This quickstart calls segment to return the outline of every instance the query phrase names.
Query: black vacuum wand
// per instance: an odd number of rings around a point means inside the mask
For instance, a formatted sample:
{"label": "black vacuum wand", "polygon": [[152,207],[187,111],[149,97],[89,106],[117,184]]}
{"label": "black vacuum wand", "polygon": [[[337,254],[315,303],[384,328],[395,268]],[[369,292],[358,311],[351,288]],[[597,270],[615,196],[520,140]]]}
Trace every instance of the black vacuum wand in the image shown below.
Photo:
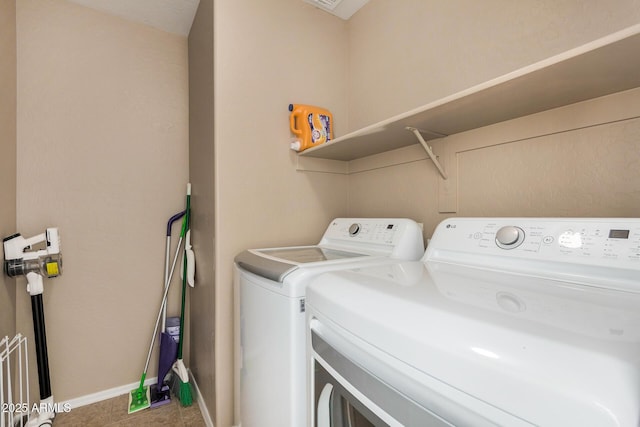
{"label": "black vacuum wand", "polygon": [[[5,272],[10,278],[23,275],[27,278],[27,290],[31,296],[33,323],[35,337],[40,396],[40,410],[30,418],[28,426],[50,426],[55,415],[53,398],[51,390],[47,348],[44,310],[42,296],[44,288],[43,283],[43,277],[51,278],[59,276],[62,272],[62,258],[60,252],[60,242],[57,228],[48,228],[45,233],[26,239],[19,234],[12,235],[3,240],[4,250],[4,266]],[[38,245],[45,246],[41,249],[37,249]]]}

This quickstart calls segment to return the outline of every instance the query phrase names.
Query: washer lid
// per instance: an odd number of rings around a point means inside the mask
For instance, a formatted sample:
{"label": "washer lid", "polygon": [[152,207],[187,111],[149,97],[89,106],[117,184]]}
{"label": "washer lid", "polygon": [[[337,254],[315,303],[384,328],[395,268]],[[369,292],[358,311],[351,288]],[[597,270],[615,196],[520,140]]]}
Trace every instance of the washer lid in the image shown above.
{"label": "washer lid", "polygon": [[287,261],[302,264],[307,263],[328,261],[368,256],[364,254],[314,246],[310,246],[308,247],[301,247],[279,248],[257,250],[258,253],[281,259]]}
{"label": "washer lid", "polygon": [[295,247],[274,248],[247,250],[242,252],[235,257],[235,262],[242,268],[253,273],[277,282],[282,282],[286,276],[303,265],[325,263],[335,261],[339,261],[370,256],[365,254],[333,249],[317,246],[299,246]]}
{"label": "washer lid", "polygon": [[[604,426],[637,425],[640,414],[640,294],[602,289],[522,275],[496,272],[432,262],[416,262],[322,274],[307,289],[307,305],[309,312],[340,327],[390,356],[416,374],[412,376],[391,378],[395,386],[426,407],[431,403],[423,400],[430,393],[402,390],[404,383],[422,377],[433,379],[535,425],[561,425]],[[455,420],[455,414],[439,414],[446,420]]]}

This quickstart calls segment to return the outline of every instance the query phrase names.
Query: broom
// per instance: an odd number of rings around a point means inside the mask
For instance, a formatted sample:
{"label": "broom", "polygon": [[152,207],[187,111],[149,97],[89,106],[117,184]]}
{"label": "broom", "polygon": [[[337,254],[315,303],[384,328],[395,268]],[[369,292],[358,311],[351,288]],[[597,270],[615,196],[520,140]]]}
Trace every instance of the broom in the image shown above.
{"label": "broom", "polygon": [[[180,335],[177,359],[173,365],[172,370],[175,374],[173,377],[171,390],[178,398],[183,407],[190,406],[193,402],[192,391],[189,382],[188,372],[182,359],[183,354],[184,332],[184,320],[186,295],[187,277],[190,269],[188,265],[193,263],[193,253],[190,249],[190,230],[189,230],[185,242],[185,249],[183,263],[182,286],[181,317],[180,315]],[[189,229],[190,222],[190,208],[191,184],[188,182],[187,187],[185,219],[186,229]]]}

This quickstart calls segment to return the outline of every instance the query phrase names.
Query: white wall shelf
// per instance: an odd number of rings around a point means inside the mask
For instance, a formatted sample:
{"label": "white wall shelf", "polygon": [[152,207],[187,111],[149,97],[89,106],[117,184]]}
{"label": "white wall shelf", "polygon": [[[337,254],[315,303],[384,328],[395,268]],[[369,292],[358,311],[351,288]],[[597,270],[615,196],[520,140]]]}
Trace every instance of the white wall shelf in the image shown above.
{"label": "white wall shelf", "polygon": [[416,135],[406,128],[417,128],[426,140],[454,134],[477,128],[630,89],[640,87],[640,24],[633,26],[560,54],[410,111],[342,136],[322,145],[301,152],[298,156],[348,161],[416,144]]}

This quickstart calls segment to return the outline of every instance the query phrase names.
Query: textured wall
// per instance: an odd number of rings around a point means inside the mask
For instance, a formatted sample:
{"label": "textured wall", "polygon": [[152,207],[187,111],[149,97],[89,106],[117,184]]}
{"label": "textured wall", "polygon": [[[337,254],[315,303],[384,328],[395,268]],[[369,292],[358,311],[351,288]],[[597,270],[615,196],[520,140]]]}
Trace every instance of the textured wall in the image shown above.
{"label": "textured wall", "polygon": [[[0,181],[2,185],[2,198],[0,204],[0,237],[5,237],[15,233],[16,221],[16,34],[15,1],[11,0],[0,0],[0,65]],[[0,338],[14,335],[16,327],[16,288],[15,281],[7,278],[3,273],[0,277]]]}
{"label": "textured wall", "polygon": [[[188,83],[186,38],[110,16],[61,0],[20,0],[17,4],[18,36],[18,107],[17,200],[18,228],[25,236],[40,233],[49,225],[60,228],[65,269],[63,276],[46,282],[44,295],[53,393],[58,402],[135,382],[142,371],[162,293],[166,220],[184,207],[184,192],[188,174]],[[27,294],[18,293],[18,326],[26,329],[31,320]],[[176,292],[170,296],[169,314],[178,314]],[[154,376],[157,357],[153,357],[149,377]]]}
{"label": "textured wall", "polygon": [[640,118],[619,122],[545,136],[529,140],[497,145],[481,149],[465,151],[458,155],[459,216],[552,216],[637,217],[640,213]]}

